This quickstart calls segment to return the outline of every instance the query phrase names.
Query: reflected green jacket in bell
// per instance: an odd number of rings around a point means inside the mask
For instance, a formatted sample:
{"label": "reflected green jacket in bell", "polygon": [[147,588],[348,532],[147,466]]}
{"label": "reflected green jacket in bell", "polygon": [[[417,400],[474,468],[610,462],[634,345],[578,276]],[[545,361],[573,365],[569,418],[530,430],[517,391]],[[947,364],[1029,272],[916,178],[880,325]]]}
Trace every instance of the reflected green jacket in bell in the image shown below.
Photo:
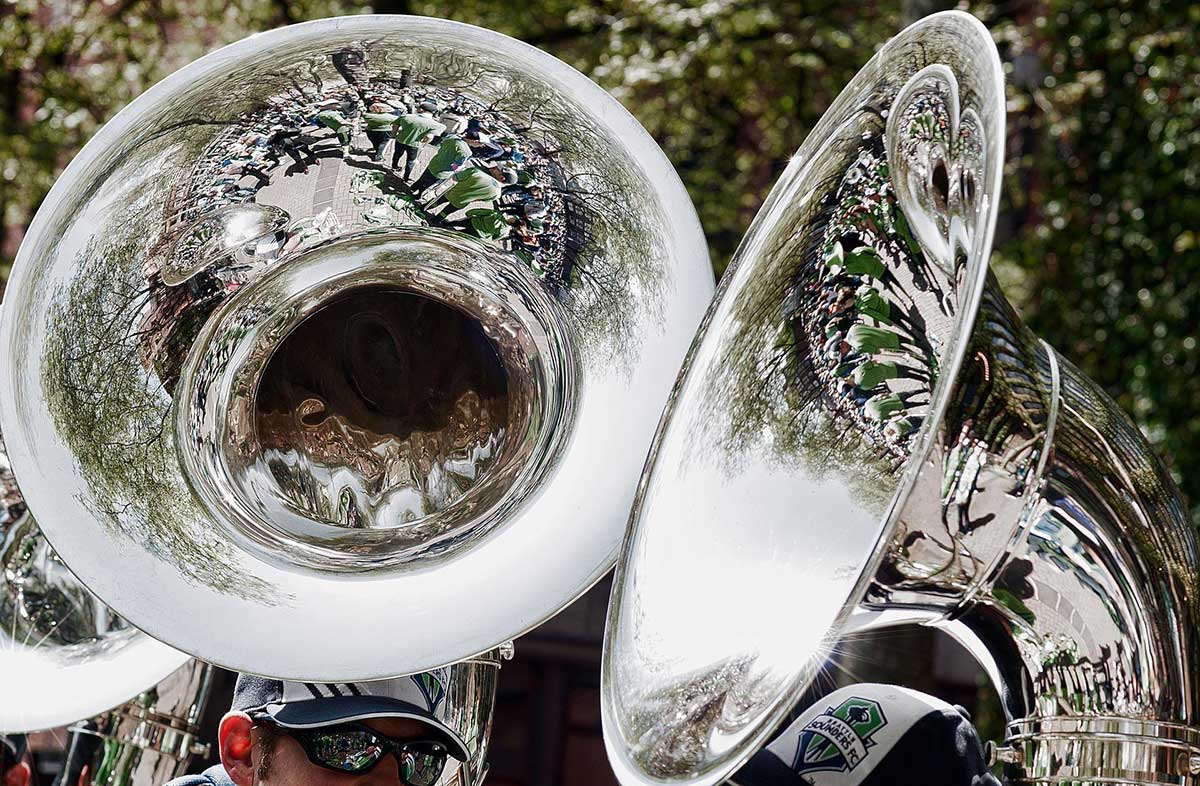
{"label": "reflected green jacket in bell", "polygon": [[430,161],[427,171],[433,176],[441,180],[448,178],[464,164],[471,156],[471,150],[465,141],[455,135],[443,140],[437,151]]}
{"label": "reflected green jacket in bell", "polygon": [[414,146],[428,136],[439,134],[445,130],[445,126],[431,117],[419,114],[407,114],[395,119],[394,123],[395,131],[395,137],[397,144],[407,146]]}
{"label": "reflected green jacket in bell", "polygon": [[504,215],[495,209],[474,209],[466,211],[471,220],[471,225],[478,237],[495,240],[499,240],[509,235],[511,230]]}
{"label": "reflected green jacket in bell", "polygon": [[894,362],[880,362],[868,361],[858,366],[853,372],[853,377],[856,385],[865,390],[873,389],[885,381],[896,378],[899,374],[898,368]]}
{"label": "reflected green jacket in bell", "polygon": [[870,354],[875,354],[884,349],[895,350],[900,347],[900,336],[891,330],[859,324],[855,324],[848,330],[847,341],[854,350]]}
{"label": "reflected green jacket in bell", "polygon": [[446,192],[446,198],[455,208],[461,208],[478,201],[491,202],[498,198],[501,193],[501,186],[499,182],[486,172],[476,167],[471,167],[455,174],[456,184]]}
{"label": "reflected green jacket in bell", "polygon": [[905,406],[903,400],[894,394],[881,394],[872,397],[865,403],[864,413],[868,418],[878,421],[885,421],[895,415],[903,413]]}
{"label": "reflected green jacket in bell", "polygon": [[332,109],[322,111],[316,115],[316,119],[323,125],[335,131],[337,131],[349,124],[350,121],[341,113]]}
{"label": "reflected green jacket in bell", "polygon": [[392,127],[398,120],[397,115],[386,113],[369,113],[363,113],[363,117],[366,122],[366,127],[368,131],[391,131]]}

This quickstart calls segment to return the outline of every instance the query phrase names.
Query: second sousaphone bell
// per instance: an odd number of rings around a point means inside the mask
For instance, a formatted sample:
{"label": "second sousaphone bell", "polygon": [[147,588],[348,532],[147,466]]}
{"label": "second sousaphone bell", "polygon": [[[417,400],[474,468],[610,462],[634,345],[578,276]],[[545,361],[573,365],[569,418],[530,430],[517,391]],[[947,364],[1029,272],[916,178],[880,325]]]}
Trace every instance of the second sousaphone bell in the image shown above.
{"label": "second sousaphone bell", "polygon": [[[622,784],[709,786],[729,777],[772,733],[845,634],[895,624],[937,624],[966,644],[993,679],[1008,719],[1007,742],[996,754],[1015,781],[1040,783],[1194,784],[1200,763],[1200,557],[1178,490],[1139,432],[1100,389],[1022,325],[987,272],[1004,154],[1003,76],[995,47],[983,26],[964,13],[927,17],[892,40],[856,76],[800,148],[740,247],[664,415],[618,566],[606,637],[602,690],[605,743]],[[795,771],[849,768],[849,759],[794,762]]]}

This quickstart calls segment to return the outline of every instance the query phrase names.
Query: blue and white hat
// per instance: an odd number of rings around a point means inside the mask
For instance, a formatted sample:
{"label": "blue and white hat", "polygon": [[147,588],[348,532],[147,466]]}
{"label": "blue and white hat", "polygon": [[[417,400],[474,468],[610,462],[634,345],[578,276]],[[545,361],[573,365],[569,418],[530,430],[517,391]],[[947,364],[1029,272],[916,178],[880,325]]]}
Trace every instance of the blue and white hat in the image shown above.
{"label": "blue and white hat", "polygon": [[739,786],[999,786],[999,781],[989,773],[982,745],[965,711],[924,693],[892,685],[864,683],[841,688],[812,705],[783,732],[730,779]]}
{"label": "blue and white hat", "polygon": [[453,757],[464,762],[469,758],[467,746],[459,735],[440,718],[448,683],[449,668],[444,668],[386,680],[352,683],[317,683],[284,681],[243,674],[237,680],[231,710],[266,717],[281,728],[306,729],[374,718],[409,718],[423,722],[439,741],[443,742]]}

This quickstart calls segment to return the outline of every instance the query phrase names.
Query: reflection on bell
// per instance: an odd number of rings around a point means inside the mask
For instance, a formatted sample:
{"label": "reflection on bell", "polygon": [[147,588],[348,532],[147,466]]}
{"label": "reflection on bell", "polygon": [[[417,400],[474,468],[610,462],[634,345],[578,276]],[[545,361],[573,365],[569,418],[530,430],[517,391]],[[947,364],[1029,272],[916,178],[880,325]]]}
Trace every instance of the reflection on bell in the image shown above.
{"label": "reflection on bell", "polygon": [[[295,491],[291,503],[334,525],[364,527],[413,522],[453,504],[487,472],[503,449],[509,416],[507,378],[496,347],[476,323],[446,305],[411,293],[372,290],[331,303],[297,327],[281,342],[264,371],[256,398],[256,428],[276,484]],[[342,466],[361,480],[352,487],[342,486],[332,477]],[[301,474],[305,466],[324,468],[324,481],[310,482]],[[336,345],[343,362],[331,363],[325,349]]]}
{"label": "reflection on bell", "polygon": [[843,637],[892,625],[937,624],[966,645],[994,681],[1007,714],[1008,777],[1020,782],[1186,783],[1189,757],[1200,753],[1200,556],[1177,489],[1138,431],[1101,390],[1022,325],[987,271],[1003,161],[1004,99],[1001,65],[989,34],[973,17],[953,12],[927,17],[889,42],[850,83],[798,151],[744,239],[664,415],[618,566],[606,634],[602,694],[606,746],[621,783],[710,785],[724,780],[766,741]]}
{"label": "reflection on bell", "polygon": [[[3,438],[0,434],[0,697],[0,733],[28,732],[67,724],[105,712],[159,683],[189,670],[189,655],[171,649],[136,630],[96,598],[73,575],[51,547],[27,507],[11,469]],[[47,701],[47,692],[53,689],[55,701]]]}
{"label": "reflection on bell", "polygon": [[[25,237],[0,316],[0,419],[20,487],[64,563],[121,618],[182,651],[229,668],[296,680],[363,681],[468,661],[533,627],[580,594],[612,566],[655,421],[713,288],[706,247],[687,195],[661,151],[615,100],[568,66],[507,37],[457,23],[418,18],[364,16],[316,22],[263,33],[202,58],[135,100],[103,128],[59,179]],[[487,726],[491,662],[469,671],[458,711]],[[234,619],[245,636],[214,636],[216,621]]]}

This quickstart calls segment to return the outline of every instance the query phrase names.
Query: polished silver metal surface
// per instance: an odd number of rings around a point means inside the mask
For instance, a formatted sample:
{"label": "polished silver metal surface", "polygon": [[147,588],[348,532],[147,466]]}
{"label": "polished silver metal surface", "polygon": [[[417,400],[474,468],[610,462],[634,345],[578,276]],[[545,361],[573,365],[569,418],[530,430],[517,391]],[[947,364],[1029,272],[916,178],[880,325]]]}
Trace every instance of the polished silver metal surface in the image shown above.
{"label": "polished silver metal surface", "polygon": [[0,698],[0,732],[19,733],[56,727],[109,710],[184,666],[190,657],[146,636],[117,616],[74,577],[46,541],[26,505],[14,478],[0,435]]}
{"label": "polished silver metal surface", "polygon": [[768,198],[723,281],[668,406],[635,506],[611,601],[603,666],[602,707],[607,750],[622,784],[717,784],[734,771],[769,737],[844,635],[899,624],[938,624],[968,646],[997,684],[1009,722],[1003,759],[1009,780],[1042,783],[1185,784],[1200,748],[1200,558],[1178,491],[1144,439],[1107,396],[1022,325],[987,271],[1003,160],[1004,92],[999,57],[986,29],[966,13],[945,13],[924,19],[892,40],[863,68],[818,124]]}
{"label": "polished silver metal surface", "polygon": [[199,722],[210,692],[213,667],[195,659],[190,661],[156,684],[110,712],[71,729],[83,740],[92,738],[94,742],[89,760],[79,775],[82,786],[158,786],[185,774],[193,757],[210,755],[210,746],[199,739]]}
{"label": "polished silver metal surface", "polygon": [[[515,258],[453,232],[399,228],[332,241],[244,285],[208,318],[179,376],[175,430],[184,472],[213,516],[259,545],[262,558],[356,573],[421,560],[486,536],[488,530],[505,522],[543,479],[572,423],[576,350],[561,307]],[[346,361],[370,404],[381,399],[394,412],[428,407],[444,385],[456,395],[441,431],[367,443],[376,433],[355,427],[387,421],[379,407],[363,406],[356,412],[344,404],[350,397],[324,379],[296,394],[310,372],[307,355],[332,331],[348,324]],[[387,311],[419,307],[428,323],[436,302],[482,324],[490,342],[476,379],[458,379],[474,371],[468,342],[441,347],[402,347],[392,378],[373,365],[372,331],[409,330]],[[313,342],[289,356],[286,349],[303,341],[296,327],[321,318]],[[453,377],[447,379],[436,359],[421,356],[435,350],[448,354]],[[461,317],[446,308],[436,327],[453,330]],[[428,454],[443,458],[422,465]]]}
{"label": "polished silver metal surface", "polygon": [[503,661],[512,659],[514,651],[512,642],[507,642],[500,647],[487,653],[446,667],[446,695],[435,711],[441,721],[456,731],[466,744],[470,756],[467,762],[455,767],[447,767],[437,786],[478,786],[484,782],[488,769],[487,752],[495,704],[497,686]]}
{"label": "polished silver metal surface", "polygon": [[541,622],[591,585],[613,562],[653,428],[713,287],[706,246],[687,194],[660,150],[617,101],[561,62],[504,36],[440,19],[362,16],[309,23],[257,35],[201,59],[151,89],[111,120],[70,165],[40,209],[17,258],[0,321],[0,413],[17,477],[50,542],[86,584],[131,623],[186,652],[226,667],[293,679],[360,680],[421,671],[483,652]]}

